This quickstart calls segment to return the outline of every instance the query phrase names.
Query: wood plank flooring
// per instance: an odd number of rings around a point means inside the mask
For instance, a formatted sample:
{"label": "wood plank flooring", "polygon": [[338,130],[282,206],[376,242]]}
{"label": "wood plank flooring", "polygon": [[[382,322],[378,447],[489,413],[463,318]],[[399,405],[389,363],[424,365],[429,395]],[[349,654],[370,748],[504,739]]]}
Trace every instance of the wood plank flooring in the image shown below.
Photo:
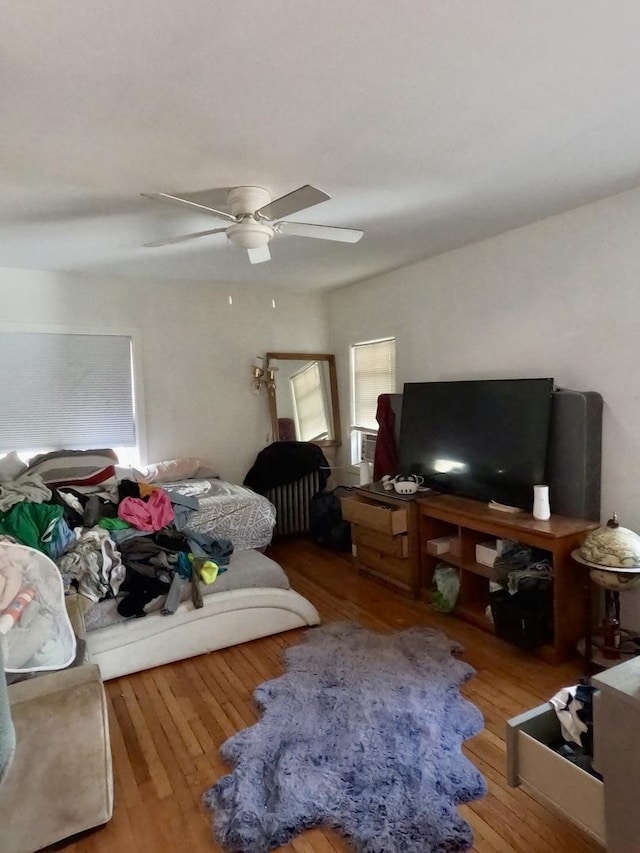
{"label": "wood plank flooring", "polygon": [[[251,695],[258,683],[282,673],[281,651],[301,641],[304,633],[301,629],[107,682],[115,784],[114,818],[104,827],[55,848],[70,853],[176,853],[223,853],[211,837],[209,817],[200,805],[203,791],[228,770],[218,755],[218,746],[229,736],[258,719]],[[439,627],[465,646],[464,658],[478,671],[476,677],[463,689],[466,696],[480,707],[485,717],[485,730],[465,744],[465,752],[486,777],[490,791],[486,797],[459,809],[474,831],[476,853],[592,853],[602,848],[522,790],[509,788],[505,780],[506,754],[504,720],[546,700],[562,686],[575,682],[579,669],[571,664],[552,668],[472,626],[430,610],[425,604],[411,601],[358,574],[349,556],[333,554],[301,539],[275,544],[268,553],[286,569],[293,587],[315,604],[325,621],[349,619],[384,632],[418,624]],[[281,850],[290,853],[348,853],[352,848],[333,831],[317,829],[301,835]]]}

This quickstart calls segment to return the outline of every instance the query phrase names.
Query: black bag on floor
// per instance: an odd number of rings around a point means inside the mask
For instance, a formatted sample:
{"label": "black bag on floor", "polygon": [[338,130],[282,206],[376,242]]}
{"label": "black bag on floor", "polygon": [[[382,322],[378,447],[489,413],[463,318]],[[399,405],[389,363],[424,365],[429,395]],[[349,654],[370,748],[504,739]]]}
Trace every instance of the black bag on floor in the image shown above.
{"label": "black bag on floor", "polygon": [[523,649],[532,650],[553,640],[553,602],[551,589],[547,588],[535,601],[529,596],[521,596],[519,592],[513,595],[503,589],[490,594],[490,603],[496,634],[501,638]]}
{"label": "black bag on floor", "polygon": [[342,518],[340,498],[348,494],[351,490],[347,487],[338,487],[330,491],[319,492],[312,497],[310,505],[310,535],[315,542],[324,547],[340,551],[351,551],[351,535],[350,524]]}

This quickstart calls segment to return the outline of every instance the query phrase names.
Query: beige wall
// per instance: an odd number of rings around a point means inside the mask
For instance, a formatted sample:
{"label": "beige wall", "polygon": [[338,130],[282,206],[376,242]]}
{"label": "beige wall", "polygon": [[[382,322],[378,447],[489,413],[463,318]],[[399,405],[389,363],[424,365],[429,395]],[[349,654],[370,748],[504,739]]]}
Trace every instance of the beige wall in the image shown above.
{"label": "beige wall", "polygon": [[[640,532],[640,190],[635,190],[332,293],[329,300],[330,344],[338,359],[346,439],[348,424],[348,356],[350,343],[391,335],[397,337],[398,391],[405,381],[553,376],[557,384],[574,389],[599,391],[604,399],[602,486],[602,518],[617,510],[621,523]],[[640,594],[626,610],[640,628]]]}
{"label": "beige wall", "polygon": [[[258,451],[270,441],[270,424],[266,395],[251,392],[251,367],[256,355],[271,350],[326,350],[326,300],[318,295],[299,295],[287,290],[260,287],[198,283],[93,278],[33,271],[0,269],[0,324],[63,326],[87,331],[135,329],[139,349],[148,462],[185,454],[210,458],[224,478],[240,483]],[[231,293],[234,305],[227,302]],[[275,297],[276,309],[270,304]]]}

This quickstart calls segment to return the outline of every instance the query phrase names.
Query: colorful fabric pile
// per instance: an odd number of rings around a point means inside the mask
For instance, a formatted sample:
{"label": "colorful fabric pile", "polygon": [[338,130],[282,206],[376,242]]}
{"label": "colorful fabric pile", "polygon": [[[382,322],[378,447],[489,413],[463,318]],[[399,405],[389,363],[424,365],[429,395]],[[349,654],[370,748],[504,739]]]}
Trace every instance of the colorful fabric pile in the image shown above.
{"label": "colorful fabric pile", "polygon": [[[75,590],[93,602],[118,597],[118,611],[125,616],[145,616],[144,606],[154,598],[168,593],[176,577],[197,584],[202,576],[206,584],[227,568],[233,549],[230,541],[187,529],[189,520],[199,507],[198,498],[152,484],[116,478],[117,457],[112,450],[59,451],[35,457],[27,467],[14,452],[0,460],[0,538],[37,549],[55,561],[67,592]],[[170,602],[165,612],[174,612]]]}

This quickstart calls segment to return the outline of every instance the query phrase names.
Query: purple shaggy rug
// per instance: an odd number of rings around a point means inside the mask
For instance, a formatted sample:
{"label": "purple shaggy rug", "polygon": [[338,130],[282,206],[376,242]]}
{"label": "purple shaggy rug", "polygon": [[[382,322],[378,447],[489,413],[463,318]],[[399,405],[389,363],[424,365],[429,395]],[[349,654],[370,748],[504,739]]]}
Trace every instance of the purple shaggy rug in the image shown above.
{"label": "purple shaggy rug", "polygon": [[461,754],[461,742],[479,732],[484,724],[480,711],[460,695],[459,686],[474,675],[472,667],[451,655],[462,648],[434,629],[414,628],[391,635],[379,635],[352,623],[334,623],[308,631],[305,642],[286,651],[287,673],[258,687],[253,695],[264,712],[259,722],[231,737],[221,748],[221,755],[236,768],[205,793],[204,802],[214,813],[213,825],[218,840],[227,850],[245,853],[265,853],[285,844],[303,830],[324,825],[337,829],[360,853],[439,853],[468,850],[473,844],[472,831],[456,810],[456,805],[485,795],[486,785],[479,771]]}

